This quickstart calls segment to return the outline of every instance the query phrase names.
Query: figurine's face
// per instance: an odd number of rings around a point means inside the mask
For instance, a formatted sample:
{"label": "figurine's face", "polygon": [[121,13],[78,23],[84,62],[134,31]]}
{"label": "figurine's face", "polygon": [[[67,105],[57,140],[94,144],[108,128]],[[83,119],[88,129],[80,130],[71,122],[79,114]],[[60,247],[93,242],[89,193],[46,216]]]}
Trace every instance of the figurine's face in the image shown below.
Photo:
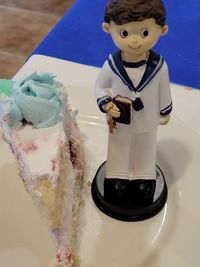
{"label": "figurine's face", "polygon": [[102,26],[103,30],[110,33],[114,42],[119,49],[127,54],[134,56],[140,55],[150,50],[156,43],[159,37],[167,33],[168,29],[167,25],[163,26],[158,25],[153,18],[145,19],[146,20],[140,21],[132,22],[120,25],[115,24],[112,20],[109,24],[104,22]]}

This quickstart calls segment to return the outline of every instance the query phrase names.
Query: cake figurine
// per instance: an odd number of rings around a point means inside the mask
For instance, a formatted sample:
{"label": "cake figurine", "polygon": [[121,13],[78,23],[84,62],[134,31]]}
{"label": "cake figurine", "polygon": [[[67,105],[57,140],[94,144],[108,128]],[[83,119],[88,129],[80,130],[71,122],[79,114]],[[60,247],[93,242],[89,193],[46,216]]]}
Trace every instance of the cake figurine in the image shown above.
{"label": "cake figurine", "polygon": [[100,110],[106,114],[109,127],[107,161],[100,166],[92,183],[92,194],[94,201],[98,208],[108,215],[114,218],[125,221],[132,221],[143,220],[151,217],[158,213],[166,203],[167,197],[167,187],[164,175],[160,168],[156,164],[156,154],[157,132],[159,125],[166,125],[170,118],[170,114],[172,110],[172,103],[169,78],[167,65],[163,57],[151,50],[160,37],[168,32],[168,27],[166,23],[166,12],[162,0],[142,1],[144,0],[109,0],[106,6],[104,21],[102,25],[103,30],[111,35],[113,41],[119,50],[110,54],[101,69],[96,81],[95,92],[98,106]]}
{"label": "cake figurine", "polygon": [[10,146],[16,160],[19,171],[19,176],[21,177],[26,189],[33,199],[34,203],[46,220],[49,231],[55,243],[57,252],[53,266],[71,267],[74,264],[76,256],[76,236],[79,210],[81,198],[81,191],[84,172],[84,157],[82,141],[81,137],[74,113],[71,109],[68,101],[68,97],[66,89],[62,83],[56,80],[54,74],[43,72],[37,72],[25,77],[22,81],[0,80],[0,122],[3,132],[3,137]]}

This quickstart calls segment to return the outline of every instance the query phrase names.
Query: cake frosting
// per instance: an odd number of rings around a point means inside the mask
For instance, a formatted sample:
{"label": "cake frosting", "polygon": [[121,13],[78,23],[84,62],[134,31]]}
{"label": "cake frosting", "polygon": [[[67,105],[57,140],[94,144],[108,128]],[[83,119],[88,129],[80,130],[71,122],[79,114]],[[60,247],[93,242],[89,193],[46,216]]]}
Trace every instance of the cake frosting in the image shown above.
{"label": "cake frosting", "polygon": [[20,81],[0,80],[0,120],[3,131],[4,139],[9,143],[19,168],[19,174],[22,179],[27,190],[33,198],[35,204],[46,219],[51,234],[55,242],[57,250],[57,254],[55,262],[55,266],[62,266],[71,267],[74,262],[76,252],[75,248],[76,240],[76,230],[78,222],[78,216],[81,194],[81,188],[84,171],[84,158],[83,147],[78,126],[76,120],[76,111],[72,111],[69,106],[67,92],[63,85],[55,79],[54,74],[43,72],[34,73]]}
{"label": "cake frosting", "polygon": [[[61,123],[57,123],[57,124],[51,127],[39,129],[35,129],[28,125],[26,127],[22,127],[17,130],[12,130],[11,134],[11,138],[16,146],[16,152],[18,156],[19,161],[23,162],[24,174],[31,184],[34,180],[39,176],[47,174],[51,180],[53,184],[57,185],[57,178],[59,174],[59,160],[62,152],[62,148],[66,141],[66,137]],[[48,147],[48,153],[46,152]]]}
{"label": "cake frosting", "polygon": [[32,124],[34,128],[40,128],[49,127],[56,124],[59,120],[60,110],[62,105],[64,102],[62,91],[63,92],[62,84],[54,79],[55,78],[52,74],[48,73],[34,73],[23,80],[19,82],[14,82],[12,86],[12,91],[10,97],[7,93],[7,98],[5,98],[5,102],[7,99],[7,116],[9,119],[8,123],[12,127],[16,127],[24,118],[27,122]]}

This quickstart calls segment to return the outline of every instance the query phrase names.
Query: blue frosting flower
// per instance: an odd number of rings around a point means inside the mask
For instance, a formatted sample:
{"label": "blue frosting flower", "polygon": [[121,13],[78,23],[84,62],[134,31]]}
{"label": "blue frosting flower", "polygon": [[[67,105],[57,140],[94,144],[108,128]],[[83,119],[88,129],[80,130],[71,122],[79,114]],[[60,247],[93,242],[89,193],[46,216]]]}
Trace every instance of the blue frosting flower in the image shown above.
{"label": "blue frosting flower", "polygon": [[61,106],[61,100],[62,84],[55,80],[55,76],[49,73],[45,72],[41,72],[37,73],[34,73],[26,78],[20,82],[14,82],[12,92],[12,94],[9,99],[10,103],[10,111],[8,115],[11,128],[16,125],[24,119],[29,123],[30,123],[36,128],[40,128],[49,127],[54,125],[58,122]]}

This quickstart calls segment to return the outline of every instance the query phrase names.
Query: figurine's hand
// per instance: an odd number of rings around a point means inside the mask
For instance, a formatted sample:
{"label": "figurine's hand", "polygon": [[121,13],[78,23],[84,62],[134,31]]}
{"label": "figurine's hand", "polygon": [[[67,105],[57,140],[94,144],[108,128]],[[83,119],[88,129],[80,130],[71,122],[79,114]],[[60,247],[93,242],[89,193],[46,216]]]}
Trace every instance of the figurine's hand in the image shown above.
{"label": "figurine's hand", "polygon": [[161,117],[160,121],[160,125],[164,125],[168,124],[168,123],[170,119],[170,115],[166,115],[168,116]]}
{"label": "figurine's hand", "polygon": [[106,111],[108,116],[111,117],[116,118],[120,117],[120,111],[116,104],[112,103],[114,102],[110,102],[104,106],[105,111]]}

